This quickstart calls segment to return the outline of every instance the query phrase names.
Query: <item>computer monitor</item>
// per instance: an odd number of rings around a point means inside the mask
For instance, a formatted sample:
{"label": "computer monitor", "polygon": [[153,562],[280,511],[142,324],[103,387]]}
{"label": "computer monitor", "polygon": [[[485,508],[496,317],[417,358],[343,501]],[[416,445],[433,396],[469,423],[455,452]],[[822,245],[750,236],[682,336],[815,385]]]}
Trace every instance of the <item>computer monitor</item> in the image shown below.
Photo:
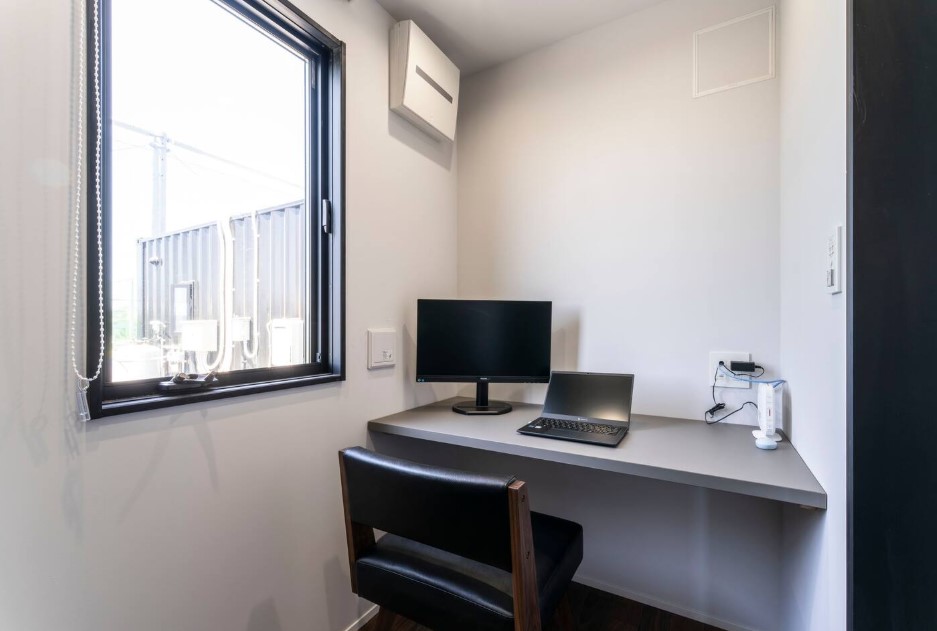
{"label": "computer monitor", "polygon": [[421,382],[464,382],[477,384],[475,403],[458,403],[453,406],[454,411],[464,414],[502,414],[511,411],[510,403],[488,401],[488,383],[547,383],[550,377],[552,303],[547,301],[453,300],[419,299],[418,303],[416,381]]}

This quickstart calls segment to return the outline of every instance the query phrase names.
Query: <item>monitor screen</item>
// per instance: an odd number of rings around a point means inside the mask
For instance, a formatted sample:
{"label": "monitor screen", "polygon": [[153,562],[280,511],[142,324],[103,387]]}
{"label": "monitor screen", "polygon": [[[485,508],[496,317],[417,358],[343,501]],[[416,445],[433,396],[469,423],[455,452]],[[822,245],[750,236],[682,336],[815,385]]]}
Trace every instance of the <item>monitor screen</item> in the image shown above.
{"label": "monitor screen", "polygon": [[548,301],[429,300],[418,300],[416,381],[488,382],[548,382],[550,373],[552,303]]}

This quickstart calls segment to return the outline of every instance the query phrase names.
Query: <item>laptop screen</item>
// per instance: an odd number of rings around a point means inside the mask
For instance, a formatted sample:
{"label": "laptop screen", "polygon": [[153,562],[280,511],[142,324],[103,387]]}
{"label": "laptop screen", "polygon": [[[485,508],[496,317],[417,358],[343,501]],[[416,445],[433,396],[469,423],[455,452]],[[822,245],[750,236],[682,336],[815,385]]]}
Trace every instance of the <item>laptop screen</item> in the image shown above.
{"label": "laptop screen", "polygon": [[634,376],[622,374],[553,372],[551,376],[543,412],[547,414],[555,414],[576,416],[618,421],[630,421],[630,417]]}

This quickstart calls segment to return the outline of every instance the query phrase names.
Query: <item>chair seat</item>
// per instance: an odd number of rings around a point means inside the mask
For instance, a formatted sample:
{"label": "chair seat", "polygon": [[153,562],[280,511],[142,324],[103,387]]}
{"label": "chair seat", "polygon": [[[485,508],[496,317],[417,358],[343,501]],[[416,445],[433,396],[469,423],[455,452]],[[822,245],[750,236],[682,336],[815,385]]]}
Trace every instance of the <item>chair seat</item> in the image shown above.
{"label": "chair seat", "polygon": [[[362,597],[436,631],[502,630],[509,631],[514,628],[513,619],[512,578],[508,572],[388,533],[365,552],[356,563],[358,592]],[[582,526],[560,518],[532,512],[531,521],[536,560],[538,588],[542,622],[549,619],[582,559],[583,551]]]}

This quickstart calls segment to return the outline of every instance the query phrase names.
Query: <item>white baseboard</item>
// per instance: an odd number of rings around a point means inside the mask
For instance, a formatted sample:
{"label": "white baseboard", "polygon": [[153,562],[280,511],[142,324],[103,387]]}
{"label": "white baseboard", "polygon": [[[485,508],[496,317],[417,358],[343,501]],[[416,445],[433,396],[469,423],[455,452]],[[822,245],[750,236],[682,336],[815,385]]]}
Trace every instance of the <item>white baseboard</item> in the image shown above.
{"label": "white baseboard", "polygon": [[754,628],[738,624],[713,616],[659,599],[642,593],[630,591],[626,589],[581,575],[577,573],[573,580],[586,586],[616,595],[675,614],[729,631],[759,631]]}
{"label": "white baseboard", "polygon": [[373,605],[357,619],[344,630],[346,631],[360,631],[378,612],[378,605]]}

